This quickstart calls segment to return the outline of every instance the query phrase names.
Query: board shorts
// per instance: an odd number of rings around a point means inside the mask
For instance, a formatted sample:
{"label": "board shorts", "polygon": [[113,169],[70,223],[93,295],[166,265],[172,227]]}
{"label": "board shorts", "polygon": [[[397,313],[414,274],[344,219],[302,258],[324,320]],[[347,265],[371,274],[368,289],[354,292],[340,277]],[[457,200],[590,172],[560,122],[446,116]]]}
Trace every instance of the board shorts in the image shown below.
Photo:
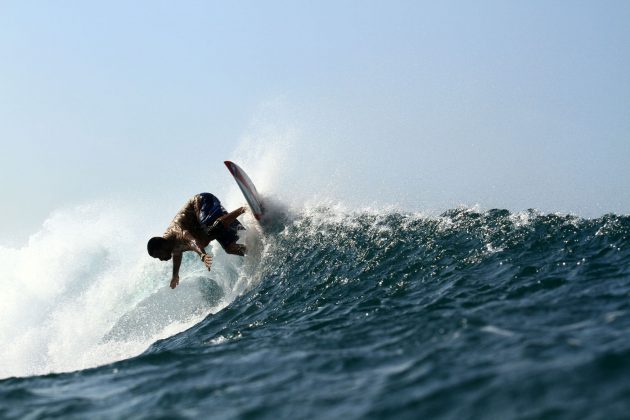
{"label": "board shorts", "polygon": [[199,220],[202,228],[207,234],[212,229],[212,239],[216,239],[221,245],[225,249],[238,240],[239,230],[246,230],[237,219],[227,227],[223,227],[222,222],[215,226],[216,219],[228,213],[221,204],[218,198],[209,193],[201,193],[200,209]]}

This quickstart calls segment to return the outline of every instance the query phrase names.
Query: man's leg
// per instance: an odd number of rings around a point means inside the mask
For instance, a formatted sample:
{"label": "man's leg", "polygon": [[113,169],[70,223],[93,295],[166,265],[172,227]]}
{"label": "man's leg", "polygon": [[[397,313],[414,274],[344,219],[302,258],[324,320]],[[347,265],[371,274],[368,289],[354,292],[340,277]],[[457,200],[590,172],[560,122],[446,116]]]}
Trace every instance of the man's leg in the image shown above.
{"label": "man's leg", "polygon": [[227,253],[235,255],[244,256],[246,252],[246,248],[245,245],[239,244],[235,242],[232,243],[224,248]]}

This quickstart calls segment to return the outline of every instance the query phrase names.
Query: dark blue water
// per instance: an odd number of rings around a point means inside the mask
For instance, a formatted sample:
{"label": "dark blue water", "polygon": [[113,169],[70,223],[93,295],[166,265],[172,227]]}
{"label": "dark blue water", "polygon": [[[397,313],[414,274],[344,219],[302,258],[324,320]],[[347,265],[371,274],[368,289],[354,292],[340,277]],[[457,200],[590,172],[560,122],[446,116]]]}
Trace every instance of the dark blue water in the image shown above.
{"label": "dark blue water", "polygon": [[100,367],[69,373],[0,380],[0,418],[269,418],[548,419],[630,419],[630,217],[609,215],[593,220],[531,212],[453,210],[434,218],[398,214],[339,214],[324,208],[295,218],[283,229],[266,235],[266,251],[255,273],[261,280],[227,307],[180,334],[154,343],[140,356]]}

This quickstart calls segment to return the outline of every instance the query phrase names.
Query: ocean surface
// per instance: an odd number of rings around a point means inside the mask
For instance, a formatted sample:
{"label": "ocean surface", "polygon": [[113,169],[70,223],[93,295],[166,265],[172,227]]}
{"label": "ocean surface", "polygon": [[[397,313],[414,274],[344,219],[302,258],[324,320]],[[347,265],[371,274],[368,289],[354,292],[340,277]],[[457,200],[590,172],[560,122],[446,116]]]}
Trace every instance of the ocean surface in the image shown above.
{"label": "ocean surface", "polygon": [[[0,335],[0,418],[83,418],[412,419],[630,419],[630,216],[608,215],[595,219],[527,211],[457,209],[433,216],[395,211],[345,211],[328,206],[294,212],[275,225],[257,232],[249,219],[248,256],[243,260],[213,248],[216,258],[214,269],[207,273],[196,258],[185,258],[180,288],[168,289],[170,266],[144,256],[131,258],[114,244],[122,239],[103,230],[101,243],[85,242],[80,250],[49,247],[43,270],[32,259],[39,251],[2,250],[2,264],[13,264],[12,279],[24,281],[22,288],[5,290]],[[30,246],[59,243],[57,226],[66,223],[60,215]],[[73,241],[82,241],[79,227]]]}

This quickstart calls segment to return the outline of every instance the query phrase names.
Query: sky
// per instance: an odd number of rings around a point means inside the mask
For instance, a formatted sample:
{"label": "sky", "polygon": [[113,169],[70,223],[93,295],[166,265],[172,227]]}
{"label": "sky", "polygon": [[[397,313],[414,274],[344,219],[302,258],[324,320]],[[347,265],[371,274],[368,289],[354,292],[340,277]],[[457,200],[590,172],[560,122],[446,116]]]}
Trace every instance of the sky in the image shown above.
{"label": "sky", "polygon": [[320,199],[338,200],[350,206],[394,206],[410,211],[439,211],[461,205],[520,210],[535,208],[545,212],[568,212],[587,217],[630,212],[630,3],[626,1],[321,1],[106,1],[0,1],[0,244],[18,245],[40,229],[52,212],[97,200],[142,201],[159,226],[193,194],[202,191],[223,193],[232,181],[222,163],[226,158],[240,162],[263,189],[288,199],[312,203]]}

